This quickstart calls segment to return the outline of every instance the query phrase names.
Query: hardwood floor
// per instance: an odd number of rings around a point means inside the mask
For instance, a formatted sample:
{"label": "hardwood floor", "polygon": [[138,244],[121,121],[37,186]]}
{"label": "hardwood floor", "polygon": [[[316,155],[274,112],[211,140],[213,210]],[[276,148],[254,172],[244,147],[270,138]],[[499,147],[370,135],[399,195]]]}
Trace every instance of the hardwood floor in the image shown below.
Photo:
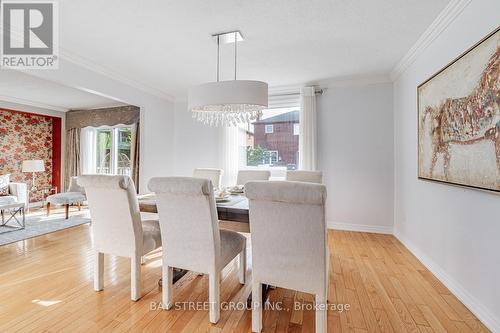
{"label": "hardwood floor", "polygon": [[[233,307],[222,310],[218,325],[210,325],[207,311],[187,308],[167,310],[154,309],[161,300],[161,293],[157,285],[161,272],[160,253],[151,254],[143,268],[143,275],[145,296],[138,302],[130,301],[129,260],[106,255],[105,264],[105,290],[99,293],[93,292],[92,277],[93,262],[89,226],[83,225],[32,239],[0,247],[0,332],[94,332],[101,331],[162,332],[251,332],[251,311]],[[347,311],[328,311],[328,332],[489,332],[414,256],[392,236],[353,232],[329,231],[330,255],[330,280],[329,301],[333,304],[345,304],[350,306]],[[268,309],[263,313],[264,332],[314,332],[314,312],[307,308],[314,301],[311,295],[278,288],[270,292],[270,304],[282,305],[283,309]],[[208,278],[189,272],[174,287],[174,301],[181,307],[188,302],[206,302],[208,297]],[[221,291],[221,302],[245,302],[252,285],[239,285],[234,262],[224,270]],[[251,268],[247,275],[251,279]]]}

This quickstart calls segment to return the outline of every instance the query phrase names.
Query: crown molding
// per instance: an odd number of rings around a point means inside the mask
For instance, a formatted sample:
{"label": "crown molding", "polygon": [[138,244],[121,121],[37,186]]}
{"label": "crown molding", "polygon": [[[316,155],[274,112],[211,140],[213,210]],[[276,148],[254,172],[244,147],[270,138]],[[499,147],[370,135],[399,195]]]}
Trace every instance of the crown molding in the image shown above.
{"label": "crown molding", "polygon": [[368,75],[354,76],[350,76],[340,77],[322,80],[317,82],[319,87],[325,89],[336,87],[340,87],[361,86],[377,84],[386,83],[391,83],[390,75],[384,74],[366,74]]}
{"label": "crown molding", "polygon": [[64,107],[52,105],[25,99],[14,97],[12,96],[0,95],[0,100],[7,102],[25,105],[54,111],[65,112],[69,110],[69,109]]}
{"label": "crown molding", "polygon": [[390,75],[391,80],[394,81],[406,70],[427,47],[451,24],[472,0],[452,0],[442,11],[432,23],[424,32],[417,41],[400,61],[396,65],[391,72]]}
{"label": "crown molding", "polygon": [[308,85],[304,84],[295,84],[297,85],[293,85],[273,86],[269,86],[268,91],[269,95],[273,95],[290,94],[300,93],[300,89]]}
{"label": "crown molding", "polygon": [[[159,89],[155,88],[133,79],[127,77],[117,72],[96,63],[90,60],[63,49],[59,47],[59,57],[84,68],[91,71],[127,85],[149,94],[159,98],[174,103],[175,97]],[[20,38],[21,34],[17,31],[11,31],[15,38]],[[4,33],[2,28],[0,26],[0,35]]]}
{"label": "crown molding", "polygon": [[76,65],[80,66],[98,74],[100,74],[113,80],[117,81],[164,100],[171,102],[175,102],[175,97],[160,90],[133,79],[129,78],[110,69],[77,55],[62,49],[60,51],[60,57]]}
{"label": "crown molding", "polygon": [[326,89],[336,87],[340,87],[359,86],[386,83],[390,83],[392,82],[388,74],[365,74],[367,75],[334,77],[330,78],[306,82],[302,84],[275,86],[269,86],[269,95],[274,95],[300,93],[300,89],[303,87],[312,86],[318,89]]}

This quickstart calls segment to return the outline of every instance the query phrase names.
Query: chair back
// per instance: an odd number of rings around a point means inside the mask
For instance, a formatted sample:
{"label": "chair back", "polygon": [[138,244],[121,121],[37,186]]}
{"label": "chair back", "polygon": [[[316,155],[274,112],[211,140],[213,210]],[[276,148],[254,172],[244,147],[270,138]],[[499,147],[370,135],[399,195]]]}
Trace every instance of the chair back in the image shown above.
{"label": "chair back", "polygon": [[253,277],[254,281],[315,294],[326,293],[327,287],[328,258],[327,243],[327,233],[325,219],[325,211],[326,189],[324,185],[309,183],[280,181],[272,182],[248,182],[244,189],[249,200]]}
{"label": "chair back", "polygon": [[72,176],[71,178],[70,176],[68,191],[66,192],[76,192],[85,193],[85,189],[81,186],[78,183],[78,176]]}
{"label": "chair back", "polygon": [[212,184],[216,189],[220,189],[221,187],[221,179],[223,174],[223,170],[221,169],[209,168],[196,168],[193,173],[193,177],[196,178],[207,179],[211,180]]}
{"label": "chair back", "polygon": [[322,172],[320,171],[310,171],[300,170],[297,170],[293,171],[287,171],[286,176],[286,180],[291,181],[307,182],[312,183],[316,183],[321,184],[322,182]]}
{"label": "chair back", "polygon": [[265,180],[269,180],[270,176],[271,176],[271,172],[267,170],[240,170],[238,171],[237,180],[237,185],[245,185],[247,182],[252,181]]}
{"label": "chair back", "polygon": [[94,175],[84,175],[78,177],[78,184],[84,188],[87,196],[92,223],[92,228],[93,246],[95,250],[104,253],[108,253],[120,256],[130,257],[135,253],[142,253],[143,239],[141,220],[138,202],[135,187],[132,179],[128,176]]}
{"label": "chair back", "polygon": [[215,273],[208,270],[219,267],[220,253],[220,238],[216,205],[214,197],[213,186],[210,180],[186,177],[157,177],[150,180],[148,186],[156,195],[163,249],[164,265],[181,268],[203,273]]}

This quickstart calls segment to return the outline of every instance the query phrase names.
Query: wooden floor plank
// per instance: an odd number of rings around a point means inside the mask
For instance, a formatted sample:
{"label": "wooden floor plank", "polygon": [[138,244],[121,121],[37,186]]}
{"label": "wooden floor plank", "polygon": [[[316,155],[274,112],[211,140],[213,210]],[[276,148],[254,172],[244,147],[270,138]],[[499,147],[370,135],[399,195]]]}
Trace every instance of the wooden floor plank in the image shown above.
{"label": "wooden floor plank", "polygon": [[[208,311],[179,308],[167,311],[154,308],[161,300],[161,291],[157,284],[161,271],[161,252],[153,253],[143,267],[144,297],[137,302],[130,301],[130,263],[128,259],[105,256],[105,290],[97,293],[92,290],[93,262],[89,225],[83,225],[0,247],[0,332],[79,332],[102,331],[125,332],[251,332],[251,310],[243,308],[239,309],[229,308],[222,310],[220,321],[215,325],[209,323]],[[332,332],[490,332],[483,324],[393,236],[343,231],[328,231],[330,257],[328,330]],[[305,293],[278,288],[270,292],[270,303],[282,303],[283,310],[266,309],[263,316],[264,332],[314,332],[313,296]],[[180,304],[186,302],[206,302],[208,298],[208,277],[189,273],[174,285],[174,301]],[[239,284],[234,261],[222,273],[221,300],[225,302],[244,303],[251,291],[251,283],[244,286]],[[247,281],[251,282],[251,264],[247,273]],[[350,306],[341,311],[332,309],[333,304],[338,310],[341,306]],[[249,257],[251,252],[249,241]]]}

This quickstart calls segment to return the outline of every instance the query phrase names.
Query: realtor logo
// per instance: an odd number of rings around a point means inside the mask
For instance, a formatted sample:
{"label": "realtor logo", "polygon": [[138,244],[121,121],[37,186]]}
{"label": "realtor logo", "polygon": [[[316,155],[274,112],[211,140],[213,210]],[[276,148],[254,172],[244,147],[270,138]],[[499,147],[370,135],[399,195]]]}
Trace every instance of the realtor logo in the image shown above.
{"label": "realtor logo", "polygon": [[0,59],[0,66],[4,69],[58,69],[58,20],[57,3],[54,1],[0,1],[1,6],[0,13],[2,32]]}

